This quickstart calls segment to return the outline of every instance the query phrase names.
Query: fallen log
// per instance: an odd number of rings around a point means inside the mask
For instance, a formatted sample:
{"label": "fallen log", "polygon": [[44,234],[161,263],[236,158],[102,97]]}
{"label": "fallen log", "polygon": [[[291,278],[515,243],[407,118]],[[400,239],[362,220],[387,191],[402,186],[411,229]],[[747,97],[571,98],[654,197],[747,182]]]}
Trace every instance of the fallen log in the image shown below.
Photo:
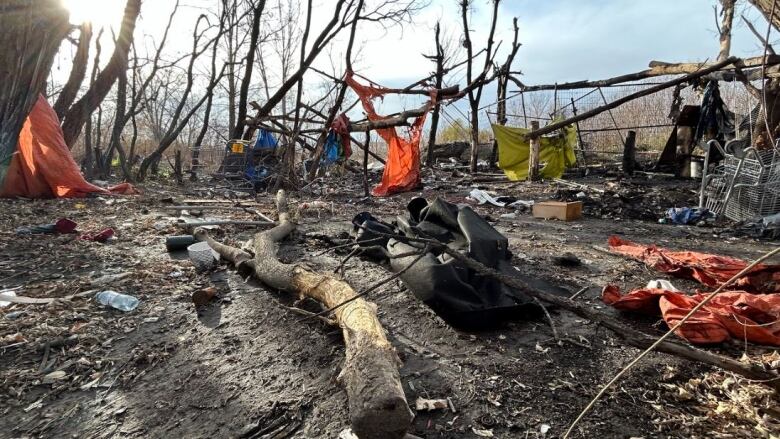
{"label": "fallen log", "polygon": [[[362,299],[357,299],[336,309],[333,316],[342,329],[346,347],[346,359],[338,380],[346,389],[349,402],[350,422],[355,433],[362,438],[400,438],[404,436],[413,418],[402,388],[398,368],[400,361],[394,349],[387,339],[384,330],[376,316],[375,306]],[[277,194],[278,224],[272,229],[256,234],[254,238],[254,257],[245,251],[219,243],[212,239],[204,229],[195,230],[195,235],[200,241],[205,241],[224,258],[234,264],[237,269],[250,271],[267,286],[314,299],[329,309],[333,308],[354,297],[356,293],[346,282],[327,275],[314,272],[300,265],[282,263],[276,258],[277,244],[295,230],[296,226],[288,213],[286,195],[281,191]]]}
{"label": "fallen log", "polygon": [[[604,87],[661,76],[687,74],[693,73],[710,66],[712,64],[692,63],[670,63],[658,61],[651,61],[648,69],[601,80],[585,80],[554,84],[526,85],[511,77],[521,92],[529,92],[547,90],[567,90]],[[735,63],[736,67],[742,69],[751,69],[749,79],[759,79],[760,69],[756,69],[764,63],[764,56],[744,59]],[[737,77],[733,73],[726,71],[716,71],[709,74],[712,79],[732,81]],[[766,66],[775,66],[780,63],[780,56],[769,55],[766,59]],[[776,76],[777,72],[771,72]]]}
{"label": "fallen log", "polygon": [[612,109],[632,100],[645,96],[656,93],[660,91],[689,81],[719,70],[728,65],[737,64],[740,60],[736,57],[730,57],[722,61],[675,79],[648,88],[621,98],[604,105],[582,113],[567,119],[556,122],[536,130],[531,131],[523,136],[527,139],[532,139],[555,131],[577,122],[593,117],[604,112]]}

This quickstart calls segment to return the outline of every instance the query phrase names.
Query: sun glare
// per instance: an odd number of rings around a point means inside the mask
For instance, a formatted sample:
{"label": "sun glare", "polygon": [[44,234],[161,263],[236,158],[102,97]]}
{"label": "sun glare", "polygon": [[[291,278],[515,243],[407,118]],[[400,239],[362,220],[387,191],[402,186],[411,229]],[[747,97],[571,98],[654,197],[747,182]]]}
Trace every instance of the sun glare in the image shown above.
{"label": "sun glare", "polygon": [[117,26],[120,22],[124,6],[124,0],[62,0],[63,5],[70,13],[70,22],[78,25],[87,22],[91,22],[95,28],[104,27]]}

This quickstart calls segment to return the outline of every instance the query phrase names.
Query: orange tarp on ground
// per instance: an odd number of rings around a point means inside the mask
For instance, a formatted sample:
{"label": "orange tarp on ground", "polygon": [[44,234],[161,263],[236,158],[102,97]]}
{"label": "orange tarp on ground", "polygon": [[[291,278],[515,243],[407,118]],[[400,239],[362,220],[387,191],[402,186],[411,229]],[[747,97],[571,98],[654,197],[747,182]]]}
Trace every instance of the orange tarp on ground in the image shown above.
{"label": "orange tarp on ground", "polygon": [[[378,134],[385,140],[388,146],[388,152],[382,182],[371,191],[374,196],[386,196],[401,192],[412,190],[420,185],[420,156],[419,145],[423,127],[428,112],[415,119],[409,130],[409,137],[405,139],[398,135],[396,128],[377,129]],[[355,81],[352,72],[347,72],[346,81],[359,97],[370,121],[377,121],[386,118],[377,114],[371,101],[374,97],[381,97],[390,92],[388,89],[373,85],[363,85]],[[428,107],[432,106],[434,100],[432,99]]]}
{"label": "orange tarp on ground", "polygon": [[[696,280],[703,285],[710,287],[717,287],[747,267],[748,263],[739,259],[717,255],[686,251],[672,251],[654,246],[644,246],[612,236],[609,240],[609,246],[611,251],[636,259],[661,272],[668,273],[678,277]],[[745,276],[732,284],[733,288],[749,292],[772,293],[780,293],[780,265],[768,265],[760,264],[755,267]]]}
{"label": "orange tarp on ground", "polygon": [[117,193],[134,194],[138,192],[127,183],[113,187],[108,190],[92,185],[84,179],[65,142],[57,115],[43,96],[39,96],[20,133],[17,149],[13,156],[4,181],[0,185],[0,197],[50,198],[57,197],[83,197],[91,193]]}
{"label": "orange tarp on ground", "polygon": [[[766,345],[780,346],[780,294],[771,294],[759,295],[740,291],[721,292],[690,318],[676,331],[677,335],[693,343],[700,344],[710,344],[719,343],[731,338]],[[665,322],[670,328],[675,325],[709,294],[696,294],[692,295],[660,289],[644,289],[636,290],[622,296],[616,286],[608,285],[602,293],[603,302],[620,310],[640,312],[651,315],[661,314]]]}
{"label": "orange tarp on ground", "polygon": [[[717,295],[678,329],[675,334],[693,343],[702,344],[719,343],[731,338],[767,345],[780,346],[780,293],[777,293],[780,269],[779,265],[760,265],[734,284],[739,291],[725,291]],[[729,257],[693,252],[675,252],[653,246],[642,246],[613,236],[608,243],[613,251],[642,261],[657,270],[677,276],[696,280],[706,286],[715,287],[721,285],[747,266],[747,262]],[[668,327],[673,327],[699,303],[710,295],[705,293],[689,295],[682,292],[659,289],[639,289],[622,296],[618,287],[609,284],[602,292],[603,301],[619,310],[640,312],[652,315],[661,314]]]}

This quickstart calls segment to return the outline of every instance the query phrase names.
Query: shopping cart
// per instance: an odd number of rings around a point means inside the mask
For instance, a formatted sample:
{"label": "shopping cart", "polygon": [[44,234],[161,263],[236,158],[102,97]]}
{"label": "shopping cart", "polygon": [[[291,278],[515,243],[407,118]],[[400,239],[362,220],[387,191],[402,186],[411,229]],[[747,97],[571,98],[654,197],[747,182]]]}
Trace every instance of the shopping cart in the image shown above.
{"label": "shopping cart", "polygon": [[[780,212],[780,156],[778,146],[765,150],[758,150],[750,146],[747,140],[730,140],[723,148],[717,140],[707,141],[699,205],[735,221],[742,221],[763,217]],[[709,173],[710,158],[716,150],[725,158]]]}

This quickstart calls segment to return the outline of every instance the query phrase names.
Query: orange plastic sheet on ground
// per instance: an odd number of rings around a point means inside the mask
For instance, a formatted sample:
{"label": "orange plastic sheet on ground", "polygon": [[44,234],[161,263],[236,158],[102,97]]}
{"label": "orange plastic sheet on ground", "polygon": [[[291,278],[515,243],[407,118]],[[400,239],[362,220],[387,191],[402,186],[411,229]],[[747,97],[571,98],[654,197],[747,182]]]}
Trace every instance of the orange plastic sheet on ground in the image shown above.
{"label": "orange plastic sheet on ground", "polygon": [[[733,285],[734,291],[725,291],[718,294],[688,320],[676,331],[677,335],[693,343],[702,344],[716,344],[732,338],[767,345],[780,346],[780,265],[758,265]],[[612,251],[641,261],[661,272],[668,273],[678,277],[696,280],[703,285],[712,288],[720,286],[748,265],[745,261],[724,256],[686,251],[673,251],[653,246],[645,246],[611,236],[609,244]],[[652,315],[661,315],[669,327],[674,326],[709,294],[701,293],[690,295],[683,292],[660,289],[638,289],[622,296],[617,286],[609,285],[602,292],[603,301],[619,310],[640,312]]]}
{"label": "orange plastic sheet on ground", "polygon": [[[676,277],[696,280],[703,285],[709,287],[717,287],[724,283],[749,265],[746,261],[731,257],[687,251],[673,251],[652,245],[647,246],[624,240],[613,235],[609,240],[609,246],[611,251],[643,262],[647,265],[661,272],[668,273]],[[752,293],[780,293],[780,265],[771,265],[759,264],[751,270],[743,277],[732,284],[733,288]]]}
{"label": "orange plastic sheet on ground", "polygon": [[0,184],[0,197],[55,198],[83,197],[91,193],[110,194],[136,194],[139,192],[129,184],[125,183],[112,187],[107,190],[91,184],[84,179],[65,142],[57,115],[43,96],[39,96],[20,133],[17,149],[10,162],[5,179]]}
{"label": "orange plastic sheet on ground", "polygon": [[[717,295],[689,319],[676,331],[677,335],[695,344],[714,344],[723,342],[731,338],[764,345],[780,346],[780,294],[753,294],[742,291],[727,291]],[[605,303],[623,311],[633,311],[651,315],[661,315],[670,329],[710,294],[688,294],[660,289],[640,289],[621,296],[618,286],[609,285],[602,291],[602,298]]]}
{"label": "orange plastic sheet on ground", "polygon": [[[412,190],[420,185],[420,156],[419,145],[423,127],[428,112],[415,119],[409,130],[408,138],[402,138],[397,132],[395,127],[379,129],[376,130],[388,145],[388,152],[382,182],[371,191],[374,196],[388,196],[393,194]],[[392,91],[374,84],[363,85],[354,80],[353,72],[348,72],[345,79],[347,83],[357,94],[370,121],[377,121],[386,118],[377,114],[371,100],[376,97],[382,97]],[[432,97],[429,108],[433,105],[436,98]]]}

